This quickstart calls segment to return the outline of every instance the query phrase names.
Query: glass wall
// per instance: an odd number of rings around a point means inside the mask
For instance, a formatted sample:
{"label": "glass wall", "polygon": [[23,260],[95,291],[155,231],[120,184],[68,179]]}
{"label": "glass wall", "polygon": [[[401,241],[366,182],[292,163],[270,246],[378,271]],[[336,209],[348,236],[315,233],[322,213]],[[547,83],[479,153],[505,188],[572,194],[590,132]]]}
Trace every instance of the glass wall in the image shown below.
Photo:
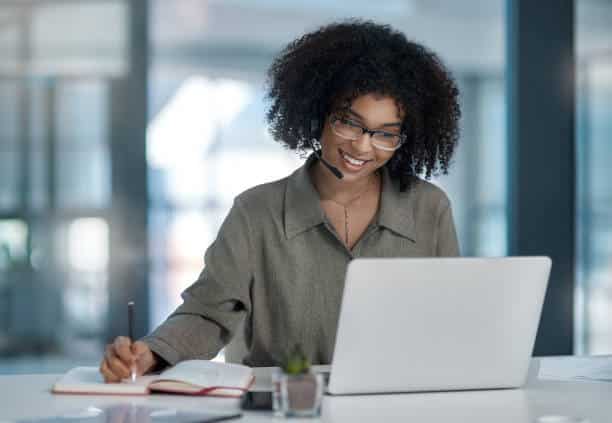
{"label": "glass wall", "polygon": [[593,0],[577,0],[576,5],[577,94],[577,195],[577,224],[578,230],[576,302],[576,352],[583,354],[612,354],[612,168],[609,164],[612,159],[612,52],[610,48],[612,36],[612,3]]}
{"label": "glass wall", "polygon": [[127,7],[123,0],[82,1],[0,2],[0,161],[0,371],[59,371],[80,361],[90,364],[99,359],[107,323],[109,235],[112,208],[110,146],[111,119],[110,82],[123,76],[126,70],[127,39]]}
{"label": "glass wall", "polygon": [[463,110],[461,144],[450,174],[434,180],[446,189],[452,200],[463,254],[498,256],[506,253],[506,214],[504,60],[504,1],[469,1],[458,3],[450,0],[369,2],[363,1],[316,1],[288,3],[280,0],[252,1],[232,0],[215,1],[183,0],[172,1],[156,0],[152,2],[151,22],[150,122],[148,130],[148,158],[150,178],[150,250],[152,255],[151,294],[151,326],[157,326],[180,301],[179,293],[195,280],[202,268],[204,251],[212,241],[235,196],[251,186],[287,176],[304,160],[274,143],[267,132],[264,117],[266,106],[263,100],[266,69],[277,52],[297,36],[331,21],[349,17],[368,18],[390,24],[439,53],[454,73],[460,86]]}

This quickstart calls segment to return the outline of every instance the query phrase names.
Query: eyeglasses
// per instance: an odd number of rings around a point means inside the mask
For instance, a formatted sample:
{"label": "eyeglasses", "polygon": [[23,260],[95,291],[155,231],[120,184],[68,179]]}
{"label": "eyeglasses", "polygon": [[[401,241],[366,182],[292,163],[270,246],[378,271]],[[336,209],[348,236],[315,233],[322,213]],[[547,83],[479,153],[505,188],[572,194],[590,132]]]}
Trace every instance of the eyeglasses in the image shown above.
{"label": "eyeglasses", "polygon": [[363,134],[367,133],[370,134],[372,146],[383,151],[394,151],[401,147],[406,137],[402,134],[397,134],[380,130],[371,130],[349,119],[338,116],[333,116],[331,120],[331,126],[334,133],[342,138],[354,141],[360,138]]}

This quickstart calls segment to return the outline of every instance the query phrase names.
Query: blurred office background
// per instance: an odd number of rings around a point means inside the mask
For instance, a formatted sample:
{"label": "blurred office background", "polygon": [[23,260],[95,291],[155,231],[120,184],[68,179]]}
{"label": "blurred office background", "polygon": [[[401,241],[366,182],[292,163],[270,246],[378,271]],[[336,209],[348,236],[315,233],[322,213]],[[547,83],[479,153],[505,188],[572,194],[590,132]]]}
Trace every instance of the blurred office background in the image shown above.
{"label": "blurred office background", "polygon": [[[237,194],[250,186],[286,176],[303,161],[274,142],[265,129],[264,74],[275,53],[300,34],[336,19],[360,17],[389,23],[437,52],[454,73],[460,86],[463,111],[461,144],[450,174],[436,179],[452,199],[463,255],[499,257],[508,253],[508,169],[506,73],[506,0],[387,0],[380,2],[361,0],[149,0],[0,0],[0,373],[62,371],[78,363],[96,364],[109,337],[125,330],[124,312],[127,299],[137,300],[140,335],[157,325],[180,303],[180,292],[195,280],[203,264],[203,255]],[[574,354],[612,354],[612,166],[612,3],[605,0],[575,0],[576,106],[576,269],[574,307]]]}

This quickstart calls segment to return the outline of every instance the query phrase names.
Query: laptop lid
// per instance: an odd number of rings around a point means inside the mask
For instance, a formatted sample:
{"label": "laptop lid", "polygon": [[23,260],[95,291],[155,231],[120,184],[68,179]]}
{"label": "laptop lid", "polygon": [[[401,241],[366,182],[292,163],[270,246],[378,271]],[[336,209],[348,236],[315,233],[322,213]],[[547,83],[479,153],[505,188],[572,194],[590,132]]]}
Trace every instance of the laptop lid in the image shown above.
{"label": "laptop lid", "polygon": [[549,257],[508,257],[504,258],[369,258],[353,260],[348,266],[328,388],[328,392],[335,394],[451,390],[519,387],[524,384],[534,343],[551,266]]}

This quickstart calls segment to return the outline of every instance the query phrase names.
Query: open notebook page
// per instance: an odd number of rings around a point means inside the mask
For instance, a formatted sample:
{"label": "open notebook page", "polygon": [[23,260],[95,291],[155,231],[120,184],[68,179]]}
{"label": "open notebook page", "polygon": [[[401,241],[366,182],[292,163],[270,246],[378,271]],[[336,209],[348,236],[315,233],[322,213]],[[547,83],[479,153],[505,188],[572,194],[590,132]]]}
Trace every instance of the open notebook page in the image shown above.
{"label": "open notebook page", "polygon": [[140,376],[134,383],[128,381],[117,383],[105,383],[97,367],[75,367],[62,376],[55,384],[53,388],[53,392],[71,393],[89,393],[112,394],[147,394],[148,390],[147,386],[158,376]]}
{"label": "open notebook page", "polygon": [[222,363],[204,360],[188,360],[179,363],[175,366],[161,373],[157,378],[158,382],[153,386],[164,386],[168,380],[177,381],[197,387],[202,388],[216,387],[239,388],[246,388],[250,383],[252,376],[252,369],[246,366],[228,363]]}

